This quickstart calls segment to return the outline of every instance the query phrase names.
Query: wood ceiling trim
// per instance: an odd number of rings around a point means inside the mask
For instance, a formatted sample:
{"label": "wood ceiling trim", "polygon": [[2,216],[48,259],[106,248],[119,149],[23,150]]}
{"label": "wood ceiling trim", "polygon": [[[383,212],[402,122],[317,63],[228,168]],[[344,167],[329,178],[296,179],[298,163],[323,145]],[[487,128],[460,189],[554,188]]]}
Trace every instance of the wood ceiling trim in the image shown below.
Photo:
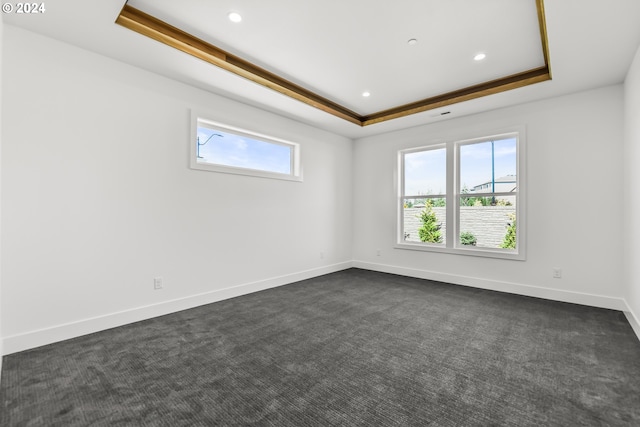
{"label": "wood ceiling trim", "polygon": [[125,4],[116,20],[117,24],[219,67],[298,100],[353,123],[361,125],[361,119],[358,114],[287,80],[191,35],[133,7]]}
{"label": "wood ceiling trim", "polygon": [[550,79],[548,68],[545,66],[491,81],[472,86],[415,102],[379,112],[363,117],[363,126],[369,125],[386,121],[466,101],[510,90],[545,81]]}
{"label": "wood ceiling trim", "polygon": [[544,0],[536,0],[536,4],[538,16],[538,20],[540,32],[541,42],[544,59],[544,63],[547,68],[549,79],[552,79],[551,75],[550,60],[548,38],[546,22],[546,17],[544,5]]}
{"label": "wood ceiling trim", "polygon": [[366,126],[489,95],[522,87],[551,79],[548,44],[543,0],[535,0],[537,9],[543,55],[545,65],[541,67],[418,101],[367,115],[361,115],[315,93],[219,48],[133,7],[125,4],[115,22],[124,27],[233,73],[340,118],[361,126]]}

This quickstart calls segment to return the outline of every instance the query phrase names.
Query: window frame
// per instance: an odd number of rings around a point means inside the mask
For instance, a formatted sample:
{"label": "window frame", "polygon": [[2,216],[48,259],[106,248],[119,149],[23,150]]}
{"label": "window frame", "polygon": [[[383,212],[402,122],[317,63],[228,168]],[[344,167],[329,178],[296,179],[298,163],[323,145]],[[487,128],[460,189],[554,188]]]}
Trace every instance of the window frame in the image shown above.
{"label": "window frame", "polygon": [[[447,195],[449,191],[447,178],[447,187],[444,194],[420,195],[404,195],[404,178],[405,160],[404,155],[407,154],[445,149],[445,164],[448,160],[449,156],[448,148],[446,143],[436,143],[432,145],[401,150],[398,160],[401,173],[399,177],[400,185],[400,199],[399,207],[400,211],[399,218],[398,245],[406,244],[413,245],[404,241],[404,216],[403,212],[404,206],[405,199],[445,199],[445,205],[448,205],[449,201]],[[444,235],[442,243],[435,243],[427,242],[415,243],[422,246],[433,247],[441,249],[445,248],[447,244],[447,235]],[[449,167],[447,163],[445,166],[446,172],[447,177]],[[449,219],[447,216],[446,220],[448,224]]]}
{"label": "window frame", "polygon": [[[396,249],[401,249],[516,260],[526,260],[526,134],[524,126],[520,126],[493,132],[474,132],[485,136],[475,137],[464,137],[441,139],[416,147],[405,148],[397,151],[396,170],[397,185],[396,204],[397,218]],[[463,195],[460,188],[460,147],[466,145],[510,138],[516,138],[516,204],[515,208],[516,216],[516,249],[489,248],[461,245],[460,240],[460,200]],[[446,234],[443,238],[443,243],[408,242],[404,240],[404,201],[415,196],[404,194],[405,181],[405,171],[404,158],[406,154],[442,148],[446,146],[446,192],[445,196],[446,216]],[[503,195],[515,195],[511,192],[482,193],[481,197],[487,197]],[[443,195],[427,196],[420,195],[420,198],[439,198]]]}
{"label": "window frame", "polygon": [[[222,173],[301,182],[303,181],[301,159],[301,149],[300,144],[280,138],[222,123],[209,119],[204,115],[192,110],[191,119],[191,136],[189,141],[190,149],[190,168],[196,170],[201,170]],[[198,162],[197,131],[198,127],[205,127],[212,130],[236,135],[271,144],[290,147],[290,173],[283,173],[272,171],[235,166],[218,163]]]}

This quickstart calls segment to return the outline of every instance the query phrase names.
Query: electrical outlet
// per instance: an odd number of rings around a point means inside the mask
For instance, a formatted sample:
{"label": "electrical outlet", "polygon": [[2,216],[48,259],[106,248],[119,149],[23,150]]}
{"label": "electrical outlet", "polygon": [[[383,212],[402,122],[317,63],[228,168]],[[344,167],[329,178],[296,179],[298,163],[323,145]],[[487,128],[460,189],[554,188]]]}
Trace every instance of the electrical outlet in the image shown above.
{"label": "electrical outlet", "polygon": [[154,288],[155,290],[162,289],[163,287],[163,278],[161,277],[155,277],[154,280]]}
{"label": "electrical outlet", "polygon": [[320,259],[324,259],[325,255],[324,251],[321,251],[320,254]]}
{"label": "electrical outlet", "polygon": [[381,256],[381,249],[377,249],[376,254],[377,256]]}
{"label": "electrical outlet", "polygon": [[562,270],[558,268],[554,268],[553,271],[553,278],[557,278],[558,279],[562,278]]}

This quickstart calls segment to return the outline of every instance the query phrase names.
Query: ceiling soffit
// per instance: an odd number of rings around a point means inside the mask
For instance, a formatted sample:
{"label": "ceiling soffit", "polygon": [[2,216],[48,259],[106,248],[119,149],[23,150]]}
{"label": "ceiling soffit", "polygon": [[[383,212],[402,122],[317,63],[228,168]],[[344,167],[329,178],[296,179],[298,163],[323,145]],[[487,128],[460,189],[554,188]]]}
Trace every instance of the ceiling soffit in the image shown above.
{"label": "ceiling soffit", "polygon": [[338,117],[360,126],[366,126],[498,93],[541,82],[551,79],[546,26],[543,0],[535,0],[536,4],[541,46],[544,62],[543,66],[538,67],[445,93],[369,114],[362,115],[331,100],[222,49],[129,5],[125,4],[116,20],[117,24],[141,34],[235,74]]}

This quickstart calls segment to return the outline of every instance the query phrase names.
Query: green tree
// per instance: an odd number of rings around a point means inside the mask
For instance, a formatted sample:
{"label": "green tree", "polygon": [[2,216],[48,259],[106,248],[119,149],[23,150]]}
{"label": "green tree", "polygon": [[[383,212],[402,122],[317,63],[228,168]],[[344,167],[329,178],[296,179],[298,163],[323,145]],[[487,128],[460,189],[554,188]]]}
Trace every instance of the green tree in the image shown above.
{"label": "green tree", "polygon": [[507,226],[507,230],[503,242],[500,247],[508,249],[516,249],[516,218],[515,214],[510,214],[509,217],[511,221]]}
{"label": "green tree", "polygon": [[477,206],[475,207],[484,206],[491,206],[492,204],[492,199],[489,197],[461,197],[460,202],[461,206]]}
{"label": "green tree", "polygon": [[463,245],[471,245],[475,246],[477,242],[477,238],[470,232],[461,232],[460,235],[460,243]]}
{"label": "green tree", "polygon": [[441,225],[437,221],[436,215],[433,211],[431,199],[426,201],[425,207],[420,216],[423,224],[418,230],[420,240],[423,242],[438,243],[442,243],[442,236],[440,231]]}
{"label": "green tree", "polygon": [[433,207],[445,207],[446,205],[446,200],[443,198],[437,198],[433,199],[430,199],[431,203]]}

